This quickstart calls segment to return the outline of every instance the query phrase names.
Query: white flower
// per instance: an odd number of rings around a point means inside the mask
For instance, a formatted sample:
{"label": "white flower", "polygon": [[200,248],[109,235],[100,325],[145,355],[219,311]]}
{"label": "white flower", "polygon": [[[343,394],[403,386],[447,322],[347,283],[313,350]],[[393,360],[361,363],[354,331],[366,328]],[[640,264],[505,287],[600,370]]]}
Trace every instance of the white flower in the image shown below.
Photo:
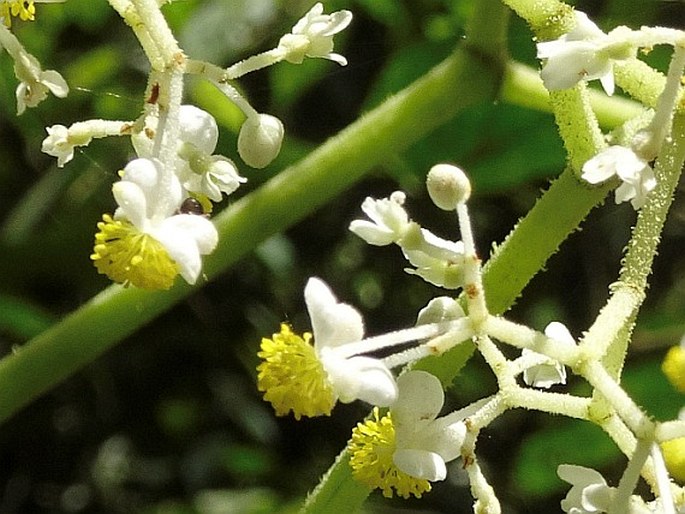
{"label": "white flower", "polygon": [[405,195],[402,191],[396,191],[388,198],[376,200],[368,196],[361,205],[363,212],[372,220],[355,220],[350,223],[349,229],[370,244],[378,246],[385,246],[397,241],[403,236],[410,222],[404,207]]}
{"label": "white flower", "polygon": [[278,48],[286,53],[285,60],[292,63],[299,64],[303,61],[305,56],[329,59],[343,66],[347,64],[347,60],[341,55],[333,53],[333,36],[346,28],[352,20],[352,12],[345,10],[338,11],[328,15],[323,14],[323,5],[319,2],[313,6],[309,12],[294,26],[290,34],[284,35],[279,42]]}
{"label": "white flower", "polygon": [[581,80],[599,79],[607,94],[612,95],[614,91],[613,61],[626,59],[635,55],[636,49],[635,45],[631,40],[632,32],[625,27],[619,27],[608,34],[601,31],[583,12],[575,11],[576,25],[573,30],[556,40],[537,44],[537,57],[546,61],[541,72],[541,77],[547,89],[552,90],[566,89],[572,87]]}
{"label": "white flower", "polygon": [[572,514],[599,513],[608,511],[615,493],[615,489],[608,486],[600,473],[592,469],[574,465],[563,464],[557,467],[557,473],[562,480],[572,484],[572,488],[561,502],[561,506],[564,512]]}
{"label": "white flower", "polygon": [[194,284],[200,272],[202,263],[201,256],[211,253],[217,245],[218,234],[213,224],[206,217],[189,214],[175,214],[182,201],[182,190],[177,178],[172,174],[170,187],[161,187],[165,172],[158,161],[140,158],[132,161],[125,167],[122,179],[113,185],[113,193],[119,207],[114,218],[127,220],[141,232],[149,235],[162,244],[169,256],[179,267],[179,272],[188,283]]}
{"label": "white flower", "polygon": [[394,464],[402,471],[413,477],[434,481],[444,480],[447,474],[446,463],[459,457],[466,432],[466,428],[462,420],[456,421],[436,417],[444,404],[444,393],[439,380],[431,374],[423,371],[408,371],[397,379],[399,394],[397,400],[390,409],[396,436],[396,447],[393,457]]}
{"label": "white flower", "polygon": [[638,209],[645,203],[647,194],[656,187],[656,180],[651,166],[631,149],[621,146],[610,146],[585,163],[582,169],[582,178],[593,185],[607,180],[615,175],[619,177],[623,182],[615,191],[615,203],[630,201],[633,208]]}
{"label": "white flower", "polygon": [[284,134],[284,128],[282,122],[276,117],[266,114],[260,114],[256,116],[249,116],[245,121],[241,127],[238,138],[238,152],[245,163],[254,168],[260,169],[265,167],[275,159],[280,151],[281,146]]}
{"label": "white flower", "polygon": [[42,142],[41,150],[47,154],[57,158],[58,167],[63,167],[65,164],[73,159],[75,143],[69,141],[69,131],[67,127],[59,124],[46,128],[48,135]]}
{"label": "white flower", "polygon": [[[222,200],[222,193],[229,195],[247,180],[239,175],[235,164],[229,159],[220,155],[212,155],[217,145],[219,133],[215,118],[208,113],[192,105],[181,105],[179,111],[179,129],[175,167],[182,185],[188,192],[204,195],[216,202]],[[147,116],[144,121],[144,129],[132,135],[132,142],[139,157],[152,158],[154,140],[148,136],[157,130],[157,119],[153,116]]]}
{"label": "white flower", "polygon": [[[178,119],[179,126],[178,145],[180,147],[187,143],[191,145],[204,154],[211,155],[215,149],[218,141],[219,131],[214,117],[205,111],[192,105],[180,105]],[[157,116],[149,115],[144,117],[143,129],[131,136],[132,142],[139,157],[150,158],[152,154],[155,134],[158,121]]]}
{"label": "white flower", "polygon": [[239,187],[241,183],[245,183],[247,179],[240,176],[234,163],[228,158],[219,155],[216,155],[189,161],[189,166],[183,166],[179,172],[182,185],[188,191],[205,195],[214,202],[219,202],[222,198],[222,193],[229,195]]}
{"label": "white flower", "polygon": [[464,246],[462,241],[455,242],[442,239],[426,229],[422,228],[417,232],[421,236],[415,238],[407,237],[401,243],[404,255],[415,268],[406,268],[405,272],[419,276],[426,281],[437,286],[449,289],[457,289],[463,285],[464,254]]}
{"label": "white flower", "polygon": [[68,85],[61,75],[57,71],[51,70],[43,71],[38,61],[31,55],[25,52],[21,52],[17,57],[15,63],[15,73],[18,79],[21,81],[16,90],[17,106],[17,114],[20,115],[25,111],[26,107],[34,107],[47,97],[48,92],[52,92],[56,96],[60,98],[66,97],[69,91]]}
{"label": "white flower", "polygon": [[[548,388],[555,384],[566,384],[566,371],[564,365],[557,361],[547,358],[528,349],[522,350],[522,356],[529,358],[533,358],[538,357],[543,362],[526,368],[523,373],[523,380],[527,385],[540,388]],[[572,336],[566,327],[562,324],[558,322],[553,322],[548,324],[544,331],[545,335],[561,345],[567,345],[574,346],[575,342]]]}
{"label": "white flower", "polygon": [[359,399],[376,406],[390,406],[397,398],[397,387],[394,379],[387,367],[378,360],[370,357],[344,355],[344,345],[361,341],[364,335],[364,327],[362,318],[358,311],[348,304],[339,303],[328,286],[320,279],[310,278],[305,288],[304,296],[311,321],[315,351],[322,363],[336,395],[342,402],[347,403]]}

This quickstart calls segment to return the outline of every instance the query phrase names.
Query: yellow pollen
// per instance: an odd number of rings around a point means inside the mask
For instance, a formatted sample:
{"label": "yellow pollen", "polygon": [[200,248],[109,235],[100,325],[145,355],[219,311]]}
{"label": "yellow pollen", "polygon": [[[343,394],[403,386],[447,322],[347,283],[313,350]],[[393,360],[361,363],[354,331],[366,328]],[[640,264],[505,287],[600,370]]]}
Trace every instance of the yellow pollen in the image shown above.
{"label": "yellow pollen", "polygon": [[4,0],[0,6],[0,15],[3,19],[4,23],[7,27],[11,27],[11,17],[19,16],[21,20],[26,21],[28,20],[33,21],[35,17],[35,6],[33,0],[28,1],[26,0]]}
{"label": "yellow pollen", "polygon": [[413,477],[405,473],[395,466],[393,462],[393,455],[396,449],[395,432],[390,413],[379,418],[379,408],[375,407],[371,417],[358,425],[353,429],[352,438],[348,445],[348,449],[351,456],[350,464],[354,478],[372,488],[380,488],[384,497],[391,498],[394,493],[406,499],[413,495],[418,498],[431,490],[431,483],[427,480]]}
{"label": "yellow pollen", "polygon": [[95,236],[94,252],[90,257],[100,274],[104,274],[114,281],[122,284],[126,287],[130,285],[149,290],[169,289],[173,285],[175,277],[179,272],[179,268],[176,262],[172,260],[163,245],[151,236],[140,231],[127,220],[113,220],[111,216],[105,214],[97,226],[99,231]]}
{"label": "yellow pollen", "polygon": [[311,417],[330,414],[337,400],[334,394],[322,364],[317,357],[315,350],[310,342],[312,335],[305,332],[302,337],[293,333],[289,325],[282,323],[280,333],[273,334],[272,339],[262,338],[261,351],[257,354],[263,361],[257,368],[258,374],[257,385],[259,390],[264,393],[264,399],[272,404],[277,416],[283,416],[292,411],[295,418],[299,420],[303,416]]}
{"label": "yellow pollen", "polygon": [[681,345],[677,345],[669,349],[662,363],[662,370],[663,372],[675,388],[682,393],[685,393],[685,348]]}

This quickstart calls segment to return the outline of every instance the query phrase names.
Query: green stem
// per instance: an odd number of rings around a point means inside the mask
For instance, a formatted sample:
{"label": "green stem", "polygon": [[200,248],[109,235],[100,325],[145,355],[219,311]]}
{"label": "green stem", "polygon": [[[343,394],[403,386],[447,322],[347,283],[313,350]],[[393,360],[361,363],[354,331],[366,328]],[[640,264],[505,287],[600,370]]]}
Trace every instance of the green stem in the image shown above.
{"label": "green stem", "polygon": [[[551,108],[549,92],[544,86],[537,69],[515,62],[509,62],[506,68],[500,98],[504,101],[526,108],[549,112]],[[645,112],[644,106],[634,101],[616,95],[609,97],[603,92],[591,89],[588,92],[590,104],[601,126],[606,129],[614,128],[635,117]]]}
{"label": "green stem", "polygon": [[582,343],[593,350],[606,348],[609,343],[603,363],[615,379],[619,376],[626,356],[627,342],[637,312],[645,297],[645,293],[665,221],[672,202],[675,189],[678,184],[685,159],[685,115],[675,116],[671,138],[674,143],[663,145],[661,153],[655,164],[655,175],[657,179],[657,186],[649,193],[646,203],[640,211],[623,261],[623,265],[618,281],[612,288],[612,295],[596,321],[588,331]]}
{"label": "green stem", "polygon": [[333,464],[322,478],[320,482],[307,498],[301,509],[301,514],[321,514],[351,512],[355,512],[357,507],[363,503],[371,492],[369,488],[355,480],[352,475],[352,469],[349,464],[350,453],[345,448],[337,457]]}
{"label": "green stem", "polygon": [[572,89],[551,92],[550,96],[556,123],[568,154],[568,162],[579,177],[583,164],[597,154],[606,144],[595,114],[591,106],[587,86],[582,82]]}
{"label": "green stem", "polygon": [[517,15],[526,20],[539,40],[546,40],[555,39],[565,33],[569,32],[573,27],[575,23],[572,7],[558,0],[502,0],[504,4],[511,8]]}
{"label": "green stem", "polygon": [[494,314],[501,314],[510,307],[526,285],[538,271],[542,269],[550,256],[556,252],[559,246],[579,225],[591,209],[605,197],[611,186],[606,186],[591,188],[578,181],[571,169],[567,168],[552,185],[497,249],[484,267],[484,285],[489,311]]}
{"label": "green stem", "polygon": [[[220,234],[220,246],[205,261],[205,273],[210,278],[223,272],[267,238],[288,228],[361,179],[369,170],[400,152],[460,111],[479,102],[495,98],[497,77],[479,58],[461,49],[415,83],[367,114],[298,163],[290,167],[257,190],[238,201],[214,219]],[[191,293],[195,289],[182,283],[179,278],[179,283],[169,291],[155,292],[112,286],[51,328],[0,361],[0,421],[5,420],[32,400],[92,361],[108,349]],[[457,94],[454,89],[468,84]]]}

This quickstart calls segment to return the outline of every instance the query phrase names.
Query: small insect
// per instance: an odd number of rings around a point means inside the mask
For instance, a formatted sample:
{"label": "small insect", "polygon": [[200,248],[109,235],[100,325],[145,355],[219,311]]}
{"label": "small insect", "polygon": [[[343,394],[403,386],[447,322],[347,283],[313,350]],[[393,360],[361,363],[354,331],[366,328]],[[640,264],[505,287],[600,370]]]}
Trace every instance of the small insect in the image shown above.
{"label": "small insect", "polygon": [[156,104],[158,100],[160,91],[160,87],[159,83],[156,82],[152,84],[152,85],[149,98],[146,101],[147,103],[152,104]]}
{"label": "small insect", "polygon": [[187,197],[182,203],[179,209],[180,214],[206,215],[203,207],[200,201],[192,197]]}

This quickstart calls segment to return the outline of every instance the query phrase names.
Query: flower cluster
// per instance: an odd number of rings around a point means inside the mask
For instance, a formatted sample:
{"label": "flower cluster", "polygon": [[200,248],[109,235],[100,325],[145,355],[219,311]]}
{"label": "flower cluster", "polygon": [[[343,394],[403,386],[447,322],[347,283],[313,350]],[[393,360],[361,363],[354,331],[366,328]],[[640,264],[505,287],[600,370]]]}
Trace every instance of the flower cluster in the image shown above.
{"label": "flower cluster", "polygon": [[[75,123],[69,127],[59,124],[46,128],[48,135],[42,143],[42,151],[57,158],[57,166],[62,167],[73,159],[75,149],[90,144],[93,139],[111,136],[130,136],[137,158],[128,163],[120,173],[121,179],[111,188],[118,206],[113,215],[105,214],[98,224],[92,259],[98,271],[118,283],[148,289],[169,289],[179,274],[189,285],[196,282],[202,270],[202,257],[211,253],[218,243],[218,231],[209,219],[214,202],[220,202],[246,182],[231,159],[215,153],[219,135],[218,126],[212,115],[192,105],[181,105],[182,77],[182,72],[176,76],[153,76],[149,83],[143,115],[132,121],[89,120]],[[171,55],[167,69],[180,64],[184,73],[196,73],[208,79],[244,112],[246,117],[238,137],[237,150],[244,162],[253,168],[264,168],[278,156],[284,134],[283,125],[276,117],[258,112],[227,81],[255,69],[283,60],[300,63],[304,57],[323,57],[345,65],[345,59],[333,52],[333,36],[348,26],[352,16],[347,10],[325,15],[321,4],[317,4],[294,27],[292,33],[282,39],[278,54],[266,52],[224,70],[208,63],[179,59],[177,53]],[[58,96],[66,95],[66,84],[55,71],[42,72],[32,56],[20,55],[17,74],[22,82],[17,91],[20,111],[41,101],[49,90]],[[291,337],[285,333],[280,340],[291,341]],[[125,17],[132,14],[126,10],[120,14]],[[156,51],[150,57],[154,67]],[[253,66],[256,59],[260,66]]]}
{"label": "flower cluster", "polygon": [[555,40],[537,43],[537,56],[544,61],[540,75],[548,90],[557,90],[571,88],[580,82],[599,79],[606,93],[611,96],[615,90],[614,63],[636,58],[638,48],[650,49],[657,45],[670,45],[675,47],[667,82],[650,125],[639,133],[624,145],[614,145],[602,150],[582,166],[582,178],[590,184],[599,184],[613,177],[620,179],[621,183],[615,192],[615,203],[628,202],[637,210],[643,206],[647,196],[656,186],[657,182],[650,162],[654,160],[670,131],[673,114],[679,98],[678,90],[683,71],[685,46],[685,32],[661,27],[644,27],[634,31],[624,26],[618,27],[607,34],[603,32],[582,12],[575,11],[575,29]]}
{"label": "flower cluster", "polygon": [[[354,429],[348,450],[354,477],[371,488],[380,489],[385,496],[418,497],[431,490],[431,482],[444,480],[447,475],[447,463],[465,455],[464,465],[475,477],[480,474],[472,447],[480,427],[478,419],[500,402],[495,398],[484,399],[457,411],[439,417],[444,401],[443,385],[433,374],[417,370],[406,371],[395,378],[391,370],[430,355],[439,355],[458,345],[489,334],[524,349],[518,359],[509,362],[488,340],[483,342],[483,354],[504,381],[516,382],[516,377],[522,374],[522,397],[531,387],[547,389],[566,380],[566,368],[558,359],[577,350],[574,339],[561,323],[551,323],[543,334],[531,331],[536,343],[524,342],[512,336],[513,324],[481,312],[480,264],[476,256],[465,203],[470,194],[470,184],[461,170],[455,166],[443,164],[434,167],[428,175],[427,186],[434,202],[439,208],[457,211],[464,240],[457,243],[440,239],[410,219],[404,207],[406,195],[395,191],[389,198],[364,200],[361,207],[369,219],[352,221],[349,229],[372,245],[381,246],[396,243],[414,267],[409,272],[446,289],[464,288],[476,293],[467,301],[468,315],[455,298],[440,296],[433,299],[419,312],[415,327],[366,338],[361,314],[350,305],[338,302],[328,286],[316,277],[308,281],[304,294],[313,332],[298,336],[289,325],[283,324],[279,333],[262,340],[257,385],[279,416],[292,412],[295,417],[329,415],[337,402],[364,401],[374,406],[373,414]],[[380,350],[386,357],[376,357]]]}
{"label": "flower cluster", "polygon": [[[595,360],[601,360],[603,350],[577,342],[563,323],[550,322],[542,333],[488,312],[483,291],[481,265],[476,252],[466,203],[471,193],[470,184],[461,169],[444,163],[431,168],[426,182],[430,197],[438,208],[457,213],[462,240],[457,243],[440,239],[410,219],[405,207],[406,195],[398,191],[383,199],[365,198],[361,208],[368,218],[351,222],[350,230],[373,246],[398,245],[414,268],[408,272],[446,289],[464,288],[463,302],[442,295],[433,299],[419,312],[415,327],[366,338],[361,314],[354,307],[340,302],[319,278],[309,279],[304,292],[313,332],[298,336],[288,324],[282,324],[280,332],[262,340],[257,385],[279,416],[291,413],[296,417],[330,415],[336,403],[362,400],[374,406],[369,417],[354,428],[347,450],[353,477],[371,489],[379,489],[384,496],[420,497],[431,490],[433,482],[446,480],[449,463],[459,458],[471,484],[475,512],[501,512],[501,508],[478,463],[475,444],[481,430],[510,408],[526,408],[592,420],[592,399],[561,392],[569,370],[584,376],[596,387],[615,395],[619,386]],[[565,463],[558,468],[559,477],[573,486],[561,504],[563,511],[574,514],[626,512],[632,514],[652,512],[672,513],[676,502],[670,497],[668,467],[676,478],[683,467],[681,453],[685,424],[672,422],[661,434],[639,440],[618,487],[611,487],[597,471]],[[472,342],[496,377],[500,391],[455,411],[441,414],[446,396],[438,377],[410,365],[427,356],[439,357],[457,346]],[[657,475],[657,499],[647,503],[633,493],[641,470],[650,455]],[[631,433],[611,403],[629,401],[624,397],[613,398],[603,392],[622,433]],[[504,343],[521,350],[512,360],[499,348]],[[663,367],[670,374],[678,357],[669,358]],[[458,280],[444,271],[452,267],[458,269]],[[409,364],[395,379],[392,369]]]}

